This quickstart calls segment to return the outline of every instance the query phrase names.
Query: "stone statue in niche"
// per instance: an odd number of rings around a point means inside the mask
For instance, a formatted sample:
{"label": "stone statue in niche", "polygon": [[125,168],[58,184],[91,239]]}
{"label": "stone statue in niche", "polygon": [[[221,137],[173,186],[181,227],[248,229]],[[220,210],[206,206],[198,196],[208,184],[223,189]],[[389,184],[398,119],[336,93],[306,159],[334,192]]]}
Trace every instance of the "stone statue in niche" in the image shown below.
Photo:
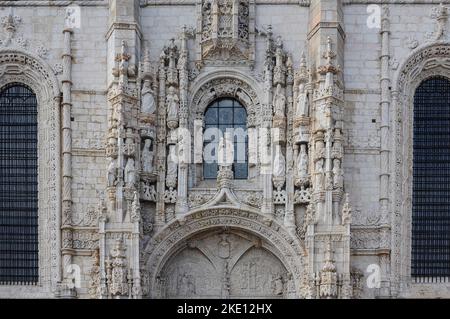
{"label": "stone statue in niche", "polygon": [[137,181],[137,177],[134,160],[133,158],[129,158],[125,167],[125,178],[126,186],[129,187],[135,187]]}
{"label": "stone statue in niche", "polygon": [[168,119],[169,119],[173,120],[178,118],[179,103],[179,99],[176,93],[176,90],[174,86],[169,87],[169,88],[166,100],[167,109],[167,113]]}
{"label": "stone statue in niche", "polygon": [[286,169],[286,163],[285,158],[281,150],[281,148],[279,145],[276,149],[275,155],[274,158],[274,170],[273,175],[276,177],[285,177]]}
{"label": "stone statue in niche", "polygon": [[338,159],[334,159],[333,162],[333,185],[335,188],[342,189],[344,184],[344,180],[343,173],[341,166],[341,161]]}
{"label": "stone statue in niche", "polygon": [[317,157],[324,157],[325,155],[325,148],[324,141],[322,140],[317,140],[315,144],[315,154],[313,154]]}
{"label": "stone statue in niche", "polygon": [[145,114],[154,114],[156,110],[156,105],[154,97],[154,93],[151,87],[151,83],[149,79],[146,79],[144,82],[141,93],[142,102],[141,107],[141,112]]}
{"label": "stone statue in niche", "polygon": [[305,117],[309,116],[309,103],[307,94],[305,91],[305,86],[302,82],[299,86],[299,93],[297,99],[296,116],[299,117],[305,116]]}
{"label": "stone statue in niche", "polygon": [[276,92],[274,96],[273,102],[274,112],[276,116],[284,116],[285,114],[285,109],[286,99],[282,91],[282,89],[281,84],[278,84],[277,87]]}
{"label": "stone statue in niche", "polygon": [[127,154],[129,156],[133,155],[135,152],[135,145],[132,133],[132,129],[128,128],[127,131],[127,136],[125,139],[125,143],[124,148],[125,154]]}
{"label": "stone statue in niche", "polygon": [[151,151],[152,140],[150,139],[146,139],[144,143],[144,146],[142,152],[141,159],[141,163],[142,171],[145,173],[153,173],[153,161],[154,155],[153,151]]}
{"label": "stone statue in niche", "polygon": [[169,146],[169,153],[167,159],[167,175],[170,176],[176,176],[177,174],[177,161],[176,150],[176,146],[172,144],[172,145]]}
{"label": "stone statue in niche", "polygon": [[323,158],[321,158],[317,160],[315,166],[315,185],[314,185],[317,190],[322,190],[324,187],[324,180],[323,175],[324,171],[323,166],[324,162]]}
{"label": "stone statue in niche", "polygon": [[308,155],[306,149],[306,144],[302,144],[300,148],[300,151],[298,156],[297,169],[297,177],[303,178],[308,176]]}
{"label": "stone statue in niche", "polygon": [[107,176],[107,182],[108,182],[107,186],[110,187],[114,187],[116,183],[117,171],[116,159],[111,159],[110,163],[108,167]]}

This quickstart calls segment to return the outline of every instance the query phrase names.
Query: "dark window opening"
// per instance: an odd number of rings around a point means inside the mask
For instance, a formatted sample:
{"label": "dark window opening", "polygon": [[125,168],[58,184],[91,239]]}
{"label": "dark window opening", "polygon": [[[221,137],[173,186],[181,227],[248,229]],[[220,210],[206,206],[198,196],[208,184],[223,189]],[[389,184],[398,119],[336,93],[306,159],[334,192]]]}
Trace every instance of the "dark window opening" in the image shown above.
{"label": "dark window opening", "polygon": [[434,77],[423,82],[416,91],[414,101],[414,129],[413,152],[413,196],[412,219],[412,256],[411,271],[413,277],[441,277],[450,276],[450,81],[442,77]]}
{"label": "dark window opening", "polygon": [[[233,99],[223,98],[212,103],[207,109],[205,113],[205,132],[212,132],[217,131],[217,134],[204,134],[204,149],[206,153],[208,149],[213,149],[217,151],[211,152],[213,156],[213,161],[204,160],[203,165],[203,175],[204,179],[216,179],[218,171],[217,154],[220,136],[224,136],[225,132],[232,130],[233,134],[234,154],[233,171],[235,179],[247,179],[248,175],[248,139],[246,126],[247,120],[247,114],[245,108],[237,101]],[[243,136],[241,133],[245,133]]]}
{"label": "dark window opening", "polygon": [[38,172],[37,153],[37,103],[35,94],[26,86],[18,84],[13,84],[5,87],[0,91],[0,284],[36,284],[38,280],[38,183],[37,176]]}

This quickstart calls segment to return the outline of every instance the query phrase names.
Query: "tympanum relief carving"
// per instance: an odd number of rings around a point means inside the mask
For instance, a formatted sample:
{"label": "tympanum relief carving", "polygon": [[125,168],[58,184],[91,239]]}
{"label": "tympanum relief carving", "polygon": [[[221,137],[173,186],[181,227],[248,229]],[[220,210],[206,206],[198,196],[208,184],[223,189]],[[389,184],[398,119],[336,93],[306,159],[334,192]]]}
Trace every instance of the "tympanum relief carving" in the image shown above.
{"label": "tympanum relief carving", "polygon": [[287,288],[288,275],[286,269],[278,258],[268,250],[264,246],[258,238],[242,233],[223,231],[219,231],[212,234],[198,236],[190,240],[186,247],[170,258],[160,274],[161,288],[161,296],[171,298],[222,298],[245,297],[261,297],[276,298],[285,296]]}

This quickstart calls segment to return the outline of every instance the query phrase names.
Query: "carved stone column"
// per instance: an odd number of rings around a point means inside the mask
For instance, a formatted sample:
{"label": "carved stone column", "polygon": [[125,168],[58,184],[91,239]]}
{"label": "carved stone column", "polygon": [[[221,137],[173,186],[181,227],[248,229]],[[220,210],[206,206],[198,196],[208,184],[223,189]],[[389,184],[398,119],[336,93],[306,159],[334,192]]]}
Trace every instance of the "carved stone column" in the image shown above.
{"label": "carved stone column", "polygon": [[[72,142],[71,115],[72,101],[71,96],[72,78],[71,76],[72,66],[71,41],[72,29],[64,29],[64,51],[62,57],[63,62],[62,99],[62,159],[63,163],[62,170],[62,225],[61,225],[63,241],[62,252],[62,269],[64,278],[67,274],[68,267],[72,264],[72,256],[74,252],[72,245],[72,202]],[[76,295],[75,288],[68,289],[73,290],[69,295]]]}
{"label": "carved stone column", "polygon": [[[388,6],[384,4],[380,31],[381,37],[381,75],[380,79],[381,97],[381,114],[380,137],[380,194],[379,205],[381,220],[380,218],[381,233],[389,240],[380,242],[380,247],[388,251],[390,248],[390,242],[389,238],[390,234],[389,191],[390,167],[389,169],[390,143],[389,135],[390,127],[390,106],[391,102],[390,89],[391,84],[389,70],[390,54],[389,50],[390,42],[389,15]],[[380,296],[385,297],[390,296],[389,267],[390,254],[382,254],[380,257],[381,271],[382,269]]]}

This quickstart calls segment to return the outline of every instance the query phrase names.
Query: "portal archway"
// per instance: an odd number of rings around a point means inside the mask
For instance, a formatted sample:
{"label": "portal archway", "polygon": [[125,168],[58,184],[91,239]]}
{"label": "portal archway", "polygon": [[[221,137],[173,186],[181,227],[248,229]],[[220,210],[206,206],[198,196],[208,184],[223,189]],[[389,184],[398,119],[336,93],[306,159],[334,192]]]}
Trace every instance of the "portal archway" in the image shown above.
{"label": "portal archway", "polygon": [[[181,220],[177,219],[155,235],[144,250],[144,267],[147,272],[146,290],[151,298],[226,298],[230,297],[273,298],[292,298],[304,296],[307,290],[308,283],[306,279],[305,250],[298,239],[287,232],[283,226],[259,213],[242,210],[235,207],[219,207],[193,212]],[[209,280],[197,279],[205,275]],[[243,278],[247,284],[242,283]]]}
{"label": "portal archway", "polygon": [[196,235],[188,241],[186,246],[172,256],[163,267],[159,277],[162,289],[161,297],[168,298],[279,298],[286,297],[290,293],[288,284],[289,280],[288,272],[279,258],[270,251],[275,249],[255,236],[235,229],[223,229],[219,228]]}

